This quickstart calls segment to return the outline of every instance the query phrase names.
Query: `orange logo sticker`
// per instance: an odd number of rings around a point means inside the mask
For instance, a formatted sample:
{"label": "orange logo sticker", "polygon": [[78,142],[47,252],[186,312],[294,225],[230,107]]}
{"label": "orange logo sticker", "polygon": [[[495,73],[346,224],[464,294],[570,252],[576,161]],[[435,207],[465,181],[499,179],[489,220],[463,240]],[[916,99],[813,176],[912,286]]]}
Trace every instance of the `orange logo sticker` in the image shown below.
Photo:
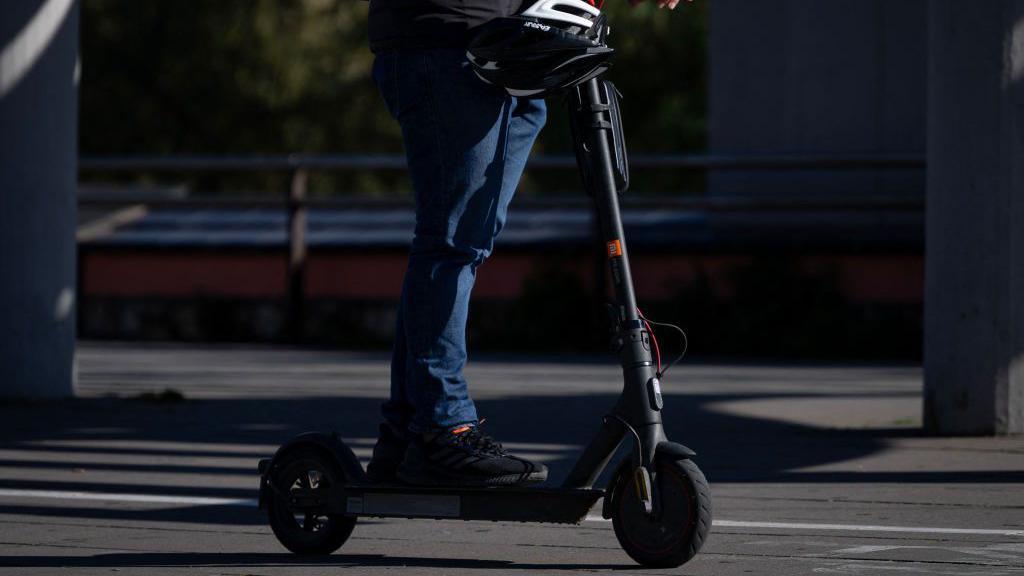
{"label": "orange logo sticker", "polygon": [[607,245],[609,258],[622,256],[622,249],[620,240],[616,239],[617,240],[609,241]]}

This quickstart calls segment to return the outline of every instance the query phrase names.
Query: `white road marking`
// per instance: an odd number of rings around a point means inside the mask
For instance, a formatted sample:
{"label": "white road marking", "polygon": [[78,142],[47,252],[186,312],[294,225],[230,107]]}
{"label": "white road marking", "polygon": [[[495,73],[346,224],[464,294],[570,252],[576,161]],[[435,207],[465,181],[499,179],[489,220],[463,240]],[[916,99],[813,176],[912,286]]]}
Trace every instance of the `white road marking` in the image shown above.
{"label": "white road marking", "polygon": [[921,534],[967,534],[997,536],[1024,536],[1024,530],[992,530],[980,528],[932,528],[921,526],[878,526],[851,524],[813,524],[778,522],[747,522],[724,520],[716,520],[713,525],[728,528],[775,528],[783,530],[847,530],[853,532],[909,532]]}
{"label": "white road marking", "polygon": [[[731,528],[749,528],[795,530],[830,531],[881,532],[943,534],[1007,536],[1024,537],[1024,530],[982,529],[960,528],[896,526],[832,524],[804,523],[762,522],[723,520],[715,519],[712,526]],[[603,522],[610,521],[598,516],[586,516],[586,521]]]}
{"label": "white road marking", "polygon": [[962,554],[972,556],[979,556],[991,561],[997,562],[1006,560],[1015,562],[1024,558],[1024,543],[999,543],[985,546],[947,546],[897,545],[869,545],[833,550],[830,554],[834,556],[842,556],[870,554],[881,552],[890,552],[895,550],[936,551],[956,552]]}
{"label": "white road marking", "polygon": [[[0,489],[0,498],[25,498],[71,500],[206,506],[213,505],[254,507],[258,504],[256,498],[227,498],[192,496],[178,496],[151,494],[107,493],[71,491]],[[806,523],[762,522],[727,520],[714,520],[713,525],[718,527],[824,531],[880,532],[905,533],[1006,536],[1017,537],[1024,537],[1024,530],[898,526]],[[598,515],[588,515],[584,520],[591,522],[605,522],[609,521]]]}
{"label": "white road marking", "polygon": [[257,506],[257,499],[204,497],[196,496],[180,496],[116,493],[105,493],[70,491],[0,489],[0,498],[32,498],[118,502],[187,505],[206,505]]}
{"label": "white road marking", "polygon": [[905,547],[898,545],[865,545],[861,546],[834,550],[830,553],[837,555],[868,554],[872,553],[889,551],[899,549]]}
{"label": "white road marking", "polygon": [[893,526],[873,525],[821,524],[813,523],[750,522],[744,521],[714,520],[712,525],[724,527],[804,530],[882,532],[941,534],[979,535],[991,535],[1024,537],[1024,530],[984,529],[932,527]]}

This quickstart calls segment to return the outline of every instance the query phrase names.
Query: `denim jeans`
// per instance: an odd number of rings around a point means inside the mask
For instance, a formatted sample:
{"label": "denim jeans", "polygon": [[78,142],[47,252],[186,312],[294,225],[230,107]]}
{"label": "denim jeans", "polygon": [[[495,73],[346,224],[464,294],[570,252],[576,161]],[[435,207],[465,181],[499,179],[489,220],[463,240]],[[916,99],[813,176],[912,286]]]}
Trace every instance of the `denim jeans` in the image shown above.
{"label": "denim jeans", "polygon": [[495,239],[501,230],[531,148],[547,117],[544,101],[515,98],[477,78],[461,50],[396,50],[376,55],[372,74],[389,110],[401,127],[415,199],[416,224],[399,306],[391,370],[391,395],[381,409],[385,420],[397,430],[418,433],[477,421],[477,413],[462,373],[467,357],[465,336],[469,302],[478,267],[491,253]]}

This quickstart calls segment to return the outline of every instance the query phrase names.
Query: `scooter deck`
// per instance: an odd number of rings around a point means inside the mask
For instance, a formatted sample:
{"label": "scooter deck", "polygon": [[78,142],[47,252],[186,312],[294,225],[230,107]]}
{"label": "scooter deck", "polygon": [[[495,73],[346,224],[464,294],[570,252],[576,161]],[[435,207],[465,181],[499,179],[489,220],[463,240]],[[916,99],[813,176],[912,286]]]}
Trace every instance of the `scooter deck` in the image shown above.
{"label": "scooter deck", "polygon": [[555,523],[578,523],[582,521],[599,498],[604,495],[604,491],[596,489],[501,487],[462,488],[372,484],[368,485],[348,485],[337,488],[344,494],[343,514],[355,516],[481,520]]}
{"label": "scooter deck", "polygon": [[[272,485],[270,474],[272,459],[260,459],[259,466],[261,481],[259,502],[262,509],[275,496],[288,499],[287,507],[298,513],[342,514],[350,516],[510,521],[550,523],[580,523],[606,491],[599,489],[508,487],[451,487],[417,486],[405,484],[378,484],[362,481],[330,486],[323,490],[286,495]],[[352,458],[352,475],[366,477],[353,454]],[[346,462],[345,458],[339,456],[339,462]]]}

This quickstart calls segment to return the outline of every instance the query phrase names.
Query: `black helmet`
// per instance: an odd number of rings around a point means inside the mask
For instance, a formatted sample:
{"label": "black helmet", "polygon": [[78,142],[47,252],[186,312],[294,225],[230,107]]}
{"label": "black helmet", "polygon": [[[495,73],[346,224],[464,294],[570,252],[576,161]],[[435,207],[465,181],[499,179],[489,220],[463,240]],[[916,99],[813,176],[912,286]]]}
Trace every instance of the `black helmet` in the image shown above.
{"label": "black helmet", "polygon": [[501,87],[515,97],[542,98],[554,92],[577,85],[607,71],[613,50],[605,44],[608,29],[605,18],[597,7],[585,0],[538,0],[519,15],[495,19],[479,27],[467,50],[467,57],[478,76],[487,82]]}

